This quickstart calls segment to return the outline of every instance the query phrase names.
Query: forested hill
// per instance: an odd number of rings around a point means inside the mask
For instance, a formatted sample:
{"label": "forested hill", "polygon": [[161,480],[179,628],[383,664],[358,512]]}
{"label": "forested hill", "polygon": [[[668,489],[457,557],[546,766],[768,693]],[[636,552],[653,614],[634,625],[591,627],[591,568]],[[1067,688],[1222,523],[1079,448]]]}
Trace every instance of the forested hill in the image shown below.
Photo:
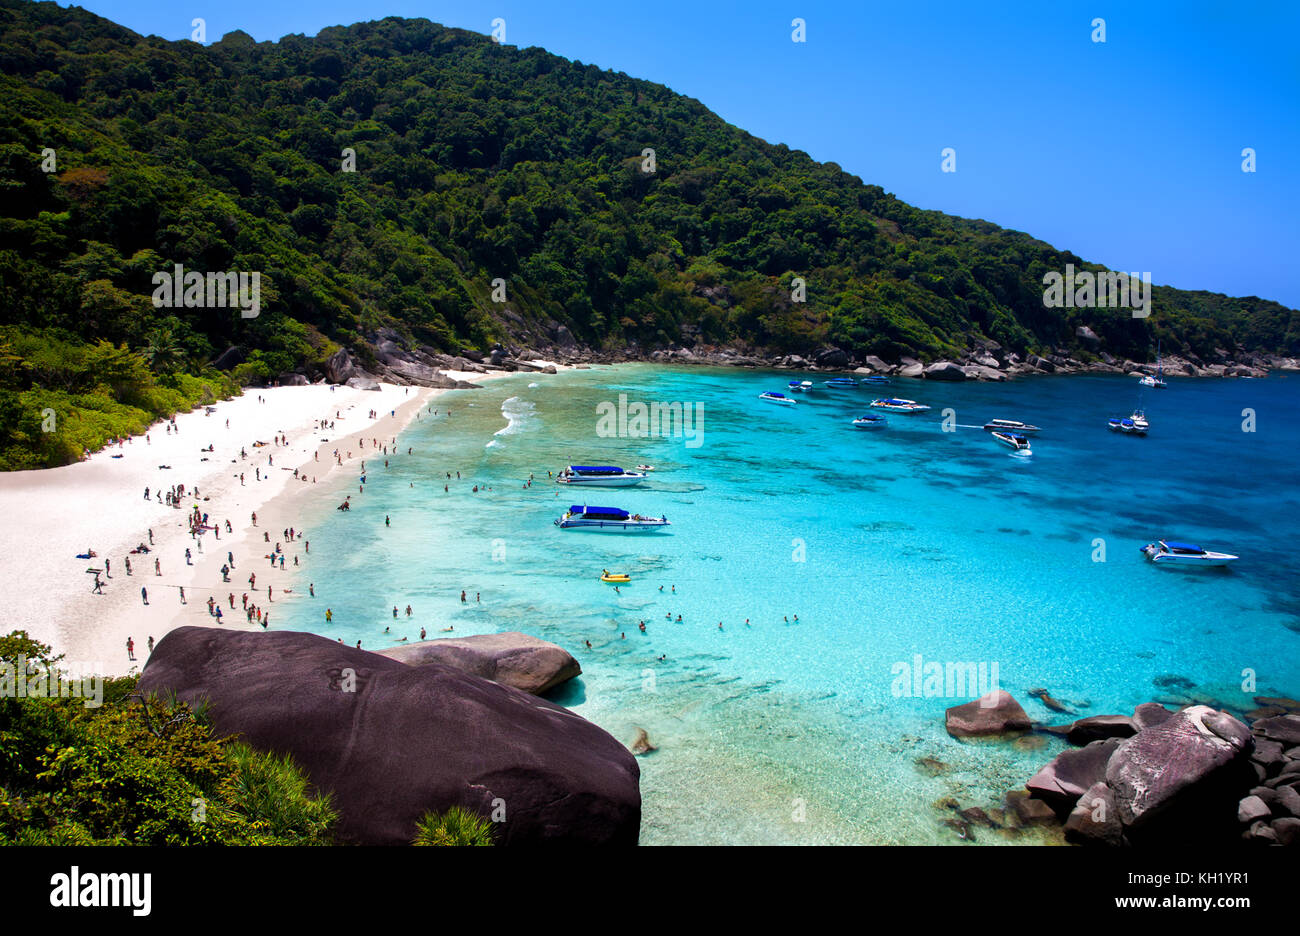
{"label": "forested hill", "polygon": [[[420,20],[389,19],[260,43],[237,31],[208,46],[143,37],[78,8],[0,0],[0,320],[10,351],[0,354],[0,391],[37,387],[13,341],[106,342],[144,351],[155,374],[198,373],[232,344],[248,353],[238,380],[308,370],[341,345],[360,351],[381,325],[437,350],[486,349],[494,340],[545,349],[562,327],[596,350],[735,343],[773,352],[805,352],[831,343],[858,355],[939,357],[987,337],[1019,352],[1075,345],[1075,327],[1088,324],[1112,354],[1145,359],[1159,337],[1167,352],[1212,355],[1214,347],[1300,353],[1298,313],[1271,301],[1157,287],[1150,319],[1134,319],[1127,310],[1045,309],[1043,275],[1051,270],[1101,268],[1022,233],[913,207],[831,164],[758,139],[660,85]],[[153,275],[180,263],[189,271],[260,271],[262,312],[254,319],[225,308],[153,308]],[[790,300],[794,277],[806,281],[806,303]],[[505,280],[505,303],[493,302],[493,279]],[[355,153],[355,172],[344,171],[345,149]],[[645,171],[644,150],[654,149],[654,172]]]}

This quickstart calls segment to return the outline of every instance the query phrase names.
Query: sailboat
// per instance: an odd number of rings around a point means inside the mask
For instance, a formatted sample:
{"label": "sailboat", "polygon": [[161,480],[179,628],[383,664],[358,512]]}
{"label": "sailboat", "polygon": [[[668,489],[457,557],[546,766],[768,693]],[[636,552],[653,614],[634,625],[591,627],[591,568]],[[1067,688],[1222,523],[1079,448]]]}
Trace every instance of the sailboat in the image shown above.
{"label": "sailboat", "polygon": [[1160,344],[1158,341],[1157,362],[1157,370],[1155,375],[1145,375],[1141,378],[1140,382],[1143,386],[1162,389],[1167,388],[1167,384],[1162,375],[1162,371],[1160,349]]}

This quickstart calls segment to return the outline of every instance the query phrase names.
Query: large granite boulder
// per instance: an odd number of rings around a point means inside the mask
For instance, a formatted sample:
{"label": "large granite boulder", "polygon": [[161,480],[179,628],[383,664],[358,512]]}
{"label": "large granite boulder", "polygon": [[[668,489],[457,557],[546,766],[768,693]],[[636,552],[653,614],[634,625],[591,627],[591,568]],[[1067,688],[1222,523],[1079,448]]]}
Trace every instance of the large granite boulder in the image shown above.
{"label": "large granite boulder", "polygon": [[356,374],[356,368],[349,354],[346,349],[340,349],[328,358],[324,366],[326,380],[330,383],[338,384],[344,383]]}
{"label": "large granite boulder", "polygon": [[1023,709],[1007,691],[999,689],[991,691],[977,700],[947,709],[945,715],[946,728],[949,734],[955,737],[982,736],[1029,730],[1031,722]]}
{"label": "large granite boulder", "polygon": [[1226,822],[1235,830],[1236,806],[1244,790],[1254,784],[1249,761],[1254,745],[1249,727],[1236,719],[1202,704],[1179,711],[1163,723],[1145,729],[1121,743],[1107,764],[1106,780],[1114,795],[1115,805],[1129,841],[1142,832],[1164,839],[1185,838],[1192,832],[1211,833]]}
{"label": "large granite boulder", "polygon": [[1096,784],[1105,780],[1108,762],[1121,743],[1117,737],[1092,742],[1081,749],[1064,751],[1041,769],[1025,784],[1032,797],[1042,800],[1063,816],[1071,811],[1085,792]]}
{"label": "large granite boulder", "polygon": [[413,839],[417,820],[426,812],[461,806],[488,817],[504,808],[505,819],[493,825],[498,843],[636,844],[640,819],[639,768],[633,755],[608,733],[568,710],[528,694],[437,663],[414,666],[306,633],[229,631],[187,626],[172,631],[156,645],[139,683],[141,692],[172,693],[185,702],[207,701],[209,715],[218,735],[239,734],[254,748],[291,754],[319,789],[331,792],[340,815],[338,834],[343,841],[365,844],[407,844]]}
{"label": "large granite boulder", "polygon": [[960,365],[950,361],[939,361],[924,368],[924,378],[928,380],[961,381],[967,379],[967,375]]}
{"label": "large granite boulder", "polygon": [[431,640],[378,651],[383,655],[410,665],[421,665],[434,662],[454,667],[462,671],[537,695],[581,674],[581,666],[574,657],[558,645],[518,632]]}

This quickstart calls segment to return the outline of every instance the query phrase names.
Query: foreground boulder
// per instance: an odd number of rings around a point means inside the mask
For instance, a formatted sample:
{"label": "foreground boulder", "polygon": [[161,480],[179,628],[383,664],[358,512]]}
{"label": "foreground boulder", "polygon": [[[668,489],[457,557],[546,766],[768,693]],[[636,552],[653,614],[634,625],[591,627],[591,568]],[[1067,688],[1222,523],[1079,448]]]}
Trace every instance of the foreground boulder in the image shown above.
{"label": "foreground boulder", "polygon": [[1031,726],[1030,720],[1018,702],[1006,690],[993,690],[975,701],[947,709],[945,715],[946,728],[949,734],[956,737],[981,736],[1028,730]]}
{"label": "foreground boulder", "polygon": [[1235,829],[1239,790],[1254,775],[1248,762],[1254,746],[1249,727],[1230,716],[1199,704],[1182,710],[1163,723],[1145,729],[1121,743],[1108,762],[1105,779],[1114,796],[1115,808],[1130,843],[1143,832],[1163,839],[1184,838],[1191,832],[1210,834],[1223,827]]}
{"label": "foreground boulder", "polygon": [[507,632],[498,634],[431,640],[378,651],[383,655],[410,665],[421,665],[432,662],[441,663],[471,674],[536,695],[544,693],[555,686],[581,674],[581,666],[574,657],[558,645],[518,632]]}
{"label": "foreground boulder", "polygon": [[416,822],[426,812],[461,806],[488,818],[504,808],[505,820],[492,826],[499,843],[636,844],[640,819],[639,767],[631,753],[609,734],[570,711],[530,695],[438,663],[413,666],[304,632],[252,633],[186,626],[172,631],[156,645],[139,683],[142,693],[171,693],[191,704],[206,699],[212,724],[219,735],[239,734],[254,748],[291,754],[319,790],[331,792],[340,815],[339,838],[361,844],[408,844],[414,838]]}

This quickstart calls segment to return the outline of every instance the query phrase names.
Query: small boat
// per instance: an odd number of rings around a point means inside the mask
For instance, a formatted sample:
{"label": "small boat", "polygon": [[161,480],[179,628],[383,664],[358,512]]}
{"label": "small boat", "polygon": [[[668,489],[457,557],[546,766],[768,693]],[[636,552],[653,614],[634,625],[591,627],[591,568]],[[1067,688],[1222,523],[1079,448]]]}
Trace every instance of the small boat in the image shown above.
{"label": "small boat", "polygon": [[868,414],[851,421],[852,425],[857,428],[864,429],[870,429],[885,428],[888,423],[886,416],[872,414]]}
{"label": "small boat", "polygon": [[991,419],[982,427],[986,431],[992,432],[997,431],[1022,433],[1036,433],[1041,431],[1039,427],[1015,420],[1001,419]]}
{"label": "small boat", "polygon": [[795,405],[797,401],[778,392],[764,392],[759,395],[759,399],[769,402],[785,405]]}
{"label": "small boat", "polygon": [[626,574],[604,572],[601,577],[601,581],[606,583],[619,584],[630,582],[630,576]]}
{"label": "small boat", "polygon": [[1145,435],[1149,428],[1149,423],[1143,410],[1137,408],[1130,417],[1138,434]]}
{"label": "small boat", "polygon": [[999,442],[1012,448],[1018,452],[1022,452],[1029,455],[1032,452],[1029,440],[1023,434],[998,431],[992,431],[992,437]]}
{"label": "small boat", "polygon": [[893,383],[890,377],[881,375],[870,375],[862,377],[859,381],[861,385],[888,385]]}
{"label": "small boat", "polygon": [[617,508],[572,505],[564,515],[553,522],[562,529],[589,529],[611,532],[646,532],[660,530],[667,527],[669,523],[665,517],[657,518],[647,517]]}
{"label": "small boat", "polygon": [[857,383],[853,378],[843,377],[837,377],[824,381],[825,386],[832,389],[853,389],[857,387]]}
{"label": "small boat", "polygon": [[572,465],[567,467],[556,476],[556,483],[581,486],[612,487],[629,487],[640,483],[647,477],[643,473],[628,471],[616,466],[584,466]]}
{"label": "small boat", "polygon": [[656,470],[655,466],[647,465],[637,465],[635,467],[637,471],[644,472],[651,472]]}
{"label": "small boat", "polygon": [[930,406],[922,404],[909,400],[894,398],[872,400],[872,408],[887,410],[886,411],[906,414],[917,413],[931,410]]}
{"label": "small boat", "polygon": [[1234,555],[1206,550],[1195,544],[1171,541],[1158,541],[1139,548],[1154,563],[1186,567],[1221,567],[1240,558]]}
{"label": "small boat", "polygon": [[1113,417],[1108,420],[1108,428],[1112,431],[1124,434],[1145,436],[1148,428],[1145,419],[1139,421],[1131,417]]}
{"label": "small boat", "polygon": [[805,381],[792,380],[787,383],[787,389],[796,392],[807,392],[813,390],[813,385],[812,381],[803,380]]}
{"label": "small boat", "polygon": [[1160,345],[1158,341],[1157,360],[1156,371],[1155,375],[1144,375],[1140,380],[1140,385],[1155,388],[1167,388],[1167,384],[1163,377],[1160,349]]}

